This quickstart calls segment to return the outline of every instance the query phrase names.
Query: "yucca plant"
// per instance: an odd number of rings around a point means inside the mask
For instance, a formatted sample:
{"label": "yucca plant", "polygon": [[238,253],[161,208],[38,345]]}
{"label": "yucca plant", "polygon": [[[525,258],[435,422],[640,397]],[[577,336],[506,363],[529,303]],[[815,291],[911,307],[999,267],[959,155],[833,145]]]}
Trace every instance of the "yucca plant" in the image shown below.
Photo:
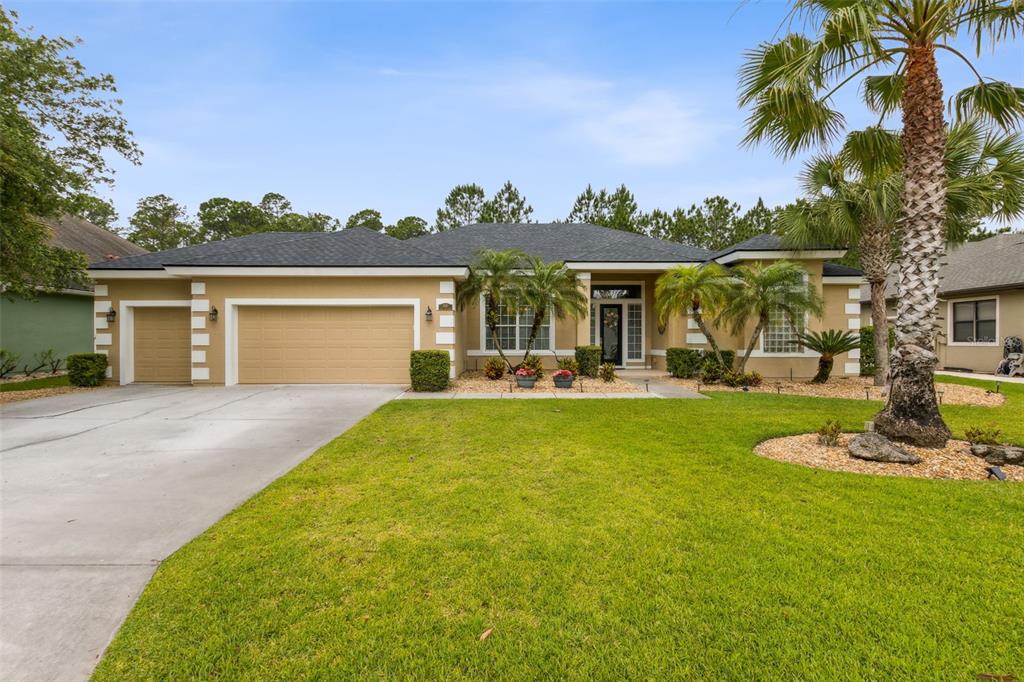
{"label": "yucca plant", "polygon": [[803,346],[810,350],[820,354],[817,372],[811,383],[825,384],[830,378],[834,363],[835,356],[859,347],[859,336],[838,329],[832,329],[821,332],[799,332],[798,336]]}

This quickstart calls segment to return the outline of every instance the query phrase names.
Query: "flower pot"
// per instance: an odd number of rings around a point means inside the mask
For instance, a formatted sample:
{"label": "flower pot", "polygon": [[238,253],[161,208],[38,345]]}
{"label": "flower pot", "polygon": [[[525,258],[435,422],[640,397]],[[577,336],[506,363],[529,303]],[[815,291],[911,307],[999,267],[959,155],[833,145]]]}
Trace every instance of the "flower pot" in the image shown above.
{"label": "flower pot", "polygon": [[537,376],[516,376],[516,381],[517,385],[521,388],[533,388],[537,380]]}
{"label": "flower pot", "polygon": [[554,377],[553,381],[557,388],[565,388],[567,389],[572,387],[574,379],[574,377]]}

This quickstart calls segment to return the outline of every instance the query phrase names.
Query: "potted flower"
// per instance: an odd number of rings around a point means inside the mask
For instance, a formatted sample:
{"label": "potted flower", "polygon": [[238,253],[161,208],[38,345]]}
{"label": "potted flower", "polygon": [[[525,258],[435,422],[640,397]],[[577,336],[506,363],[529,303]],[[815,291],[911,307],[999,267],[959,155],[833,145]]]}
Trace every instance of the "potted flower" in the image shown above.
{"label": "potted flower", "polygon": [[533,388],[537,380],[536,373],[534,369],[527,367],[521,367],[515,371],[515,375],[517,384],[520,388]]}
{"label": "potted flower", "polygon": [[559,369],[552,373],[555,386],[558,388],[571,388],[574,380],[574,373],[568,369]]}

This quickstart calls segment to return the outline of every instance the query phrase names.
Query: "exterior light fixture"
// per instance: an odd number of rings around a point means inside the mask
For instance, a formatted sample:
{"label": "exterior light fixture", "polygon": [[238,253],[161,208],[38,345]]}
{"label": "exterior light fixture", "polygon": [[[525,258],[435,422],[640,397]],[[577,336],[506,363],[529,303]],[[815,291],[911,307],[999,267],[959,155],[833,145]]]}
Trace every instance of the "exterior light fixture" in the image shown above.
{"label": "exterior light fixture", "polygon": [[428,306],[426,310],[425,317],[428,322],[432,321],[433,317],[433,313],[430,307]]}
{"label": "exterior light fixture", "polygon": [[210,310],[208,314],[209,320],[212,322],[216,322],[218,318],[219,312],[217,308],[214,305]]}
{"label": "exterior light fixture", "polygon": [[999,466],[991,466],[986,469],[988,473],[987,479],[991,479],[994,478],[1001,481],[1006,481],[1006,475]]}
{"label": "exterior light fixture", "polygon": [[109,309],[106,314],[106,319],[109,323],[113,323],[116,318],[116,311],[111,304]]}

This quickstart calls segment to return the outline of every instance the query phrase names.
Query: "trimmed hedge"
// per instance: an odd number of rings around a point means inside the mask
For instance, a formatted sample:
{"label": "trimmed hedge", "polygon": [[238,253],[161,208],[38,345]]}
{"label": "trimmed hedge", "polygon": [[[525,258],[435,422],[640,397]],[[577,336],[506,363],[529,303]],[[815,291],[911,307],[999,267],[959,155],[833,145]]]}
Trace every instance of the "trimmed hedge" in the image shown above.
{"label": "trimmed hedge", "polygon": [[700,371],[703,365],[703,359],[700,350],[687,348],[669,348],[666,352],[666,359],[667,369],[670,375],[677,378],[691,378],[697,375]]}
{"label": "trimmed hedge", "polygon": [[[734,366],[736,353],[735,351],[727,350],[721,350],[721,355],[725,364],[722,368],[724,371],[730,369]],[[704,367],[706,368],[712,365],[719,365],[717,357],[712,351],[701,351],[704,358]]]}
{"label": "trimmed hedge", "polygon": [[601,350],[600,346],[595,345],[575,346],[575,356],[578,366],[580,375],[595,378],[597,377],[601,363]]}
{"label": "trimmed hedge", "polygon": [[[869,325],[860,328],[860,348],[861,352],[860,365],[860,376],[874,376],[875,372],[875,364],[874,335],[873,326]],[[890,326],[889,331],[888,345],[890,353],[894,345],[895,337],[894,331]]]}
{"label": "trimmed hedge", "polygon": [[449,386],[450,356],[446,350],[419,350],[410,352],[410,378],[413,391],[443,391]]}
{"label": "trimmed hedge", "polygon": [[66,359],[67,372],[69,381],[72,386],[91,387],[100,385],[106,377],[106,371],[108,364],[108,359],[106,355],[98,353],[79,353],[70,355]]}

